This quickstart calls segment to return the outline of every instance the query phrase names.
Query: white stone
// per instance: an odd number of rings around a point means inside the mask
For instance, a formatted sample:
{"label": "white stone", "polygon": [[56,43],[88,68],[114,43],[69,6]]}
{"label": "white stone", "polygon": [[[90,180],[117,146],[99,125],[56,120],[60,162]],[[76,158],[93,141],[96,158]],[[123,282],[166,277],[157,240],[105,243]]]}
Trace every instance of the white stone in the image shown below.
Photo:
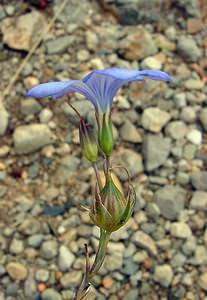
{"label": "white stone", "polygon": [[171,224],[171,235],[174,237],[178,238],[185,239],[189,238],[192,234],[190,227],[186,223],[182,222],[175,222]]}
{"label": "white stone", "polygon": [[188,136],[186,136],[189,141],[196,145],[200,145],[202,142],[202,134],[199,130],[195,129],[193,129],[186,135]]}
{"label": "white stone", "polygon": [[161,285],[165,287],[167,287],[171,284],[173,277],[173,273],[172,269],[170,265],[165,264],[165,265],[156,266],[154,276],[155,281],[159,283]]}
{"label": "white stone", "polygon": [[142,121],[142,126],[146,129],[151,131],[152,132],[157,133],[161,131],[161,130],[170,119],[170,114],[164,111],[163,111],[156,107],[151,107],[146,109],[145,108],[144,113],[143,112],[141,123]]}
{"label": "white stone", "polygon": [[154,69],[156,70],[160,70],[162,67],[162,65],[160,61],[156,58],[152,56],[148,56],[150,57],[145,58],[142,63],[142,67],[145,68]]}
{"label": "white stone", "polygon": [[63,272],[68,270],[72,265],[75,260],[75,256],[74,255],[66,246],[62,245],[59,250],[58,264],[60,268],[61,272],[62,270]]}

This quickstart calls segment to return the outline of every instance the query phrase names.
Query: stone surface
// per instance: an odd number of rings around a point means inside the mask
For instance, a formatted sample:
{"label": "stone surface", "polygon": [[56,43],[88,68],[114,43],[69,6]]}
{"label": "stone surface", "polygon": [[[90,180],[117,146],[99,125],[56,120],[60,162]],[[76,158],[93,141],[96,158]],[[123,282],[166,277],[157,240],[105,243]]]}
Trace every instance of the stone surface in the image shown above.
{"label": "stone surface", "polygon": [[160,265],[156,266],[154,274],[154,278],[156,282],[158,282],[161,286],[166,287],[167,287],[171,284],[173,277],[173,271],[170,265],[164,264],[166,265]]}
{"label": "stone surface", "polygon": [[190,227],[186,223],[182,222],[176,222],[171,224],[171,235],[174,237],[178,238],[185,239],[189,238],[192,234]]}
{"label": "stone surface", "polygon": [[187,136],[186,136],[188,141],[189,141],[196,145],[200,145],[202,142],[202,135],[201,131],[200,131],[196,129],[192,129],[192,130],[188,132]]}
{"label": "stone surface", "polygon": [[2,24],[3,40],[5,44],[14,49],[29,51],[34,44],[39,38],[43,31],[45,30],[46,24],[45,20],[42,14],[35,10],[30,13],[16,17],[8,18],[4,20],[3,20]]}
{"label": "stone surface", "polygon": [[180,212],[184,209],[185,197],[186,193],[184,189],[183,189],[178,186],[164,186],[166,187],[160,189],[156,191],[155,196],[155,200],[159,208],[162,215],[166,218],[170,220],[176,220],[178,217]]}
{"label": "stone surface", "polygon": [[170,119],[170,117],[169,113],[165,112],[156,107],[151,107],[146,109],[145,109],[143,114],[142,117],[142,121],[141,119],[142,125],[143,127],[148,130],[155,133],[159,133],[161,130]]}
{"label": "stone surface", "polygon": [[13,134],[15,149],[16,153],[20,154],[25,153],[30,153],[35,151],[49,144],[53,143],[54,140],[52,132],[50,130],[47,125],[43,124],[32,124],[30,125],[26,125],[17,127],[14,132],[14,136]]}
{"label": "stone surface", "polygon": [[50,240],[43,242],[41,246],[40,253],[43,258],[48,259],[48,260],[53,258],[57,256],[58,252],[58,245],[56,240]]}
{"label": "stone surface", "polygon": [[207,172],[205,171],[199,171],[201,172],[196,172],[191,174],[191,182],[192,184],[195,189],[203,191],[207,191]]}
{"label": "stone surface", "polygon": [[141,231],[136,231],[132,237],[133,242],[140,247],[141,247],[147,250],[152,255],[157,256],[157,248],[155,243],[151,238],[150,236]]}
{"label": "stone surface", "polygon": [[207,291],[207,272],[204,272],[199,278],[199,284],[201,288],[205,291]]}
{"label": "stone surface", "polygon": [[139,143],[142,142],[142,138],[138,130],[137,129],[130,121],[126,120],[124,124],[121,128],[120,130],[120,134],[123,140],[129,142],[135,143]]}
{"label": "stone surface", "polygon": [[49,288],[45,290],[41,295],[42,300],[62,300],[62,298],[60,294],[54,289],[53,288]]}
{"label": "stone surface", "polygon": [[166,133],[172,138],[176,140],[180,140],[180,139],[184,138],[187,132],[187,127],[183,121],[172,121],[174,122],[170,122],[167,126],[166,129]]}
{"label": "stone surface", "polygon": [[75,37],[74,36],[70,36],[66,35],[68,36],[61,36],[57,38],[50,40],[49,40],[45,42],[45,46],[47,54],[59,54],[63,53],[74,43],[75,39]]}
{"label": "stone surface", "polygon": [[73,254],[66,246],[62,245],[59,250],[58,263],[60,270],[64,272],[67,270],[69,270],[75,259],[75,256]]}
{"label": "stone surface", "polygon": [[3,136],[5,133],[8,126],[9,118],[9,114],[1,102],[0,100],[0,136]]}
{"label": "stone surface", "polygon": [[27,276],[27,271],[26,267],[22,264],[18,262],[11,262],[7,264],[6,269],[10,277],[15,280],[25,280]]}
{"label": "stone surface", "polygon": [[178,52],[185,60],[193,62],[197,61],[197,59],[201,57],[201,51],[199,47],[197,45],[194,39],[190,37],[182,36],[178,39],[178,41],[177,48]]}
{"label": "stone surface", "polygon": [[190,206],[191,208],[196,210],[207,211],[207,192],[197,191],[195,192],[194,192],[190,202]]}
{"label": "stone surface", "polygon": [[145,161],[145,166],[147,171],[151,171],[163,165],[167,159],[170,152],[171,144],[169,139],[161,136],[148,134],[145,138],[144,141],[143,149],[143,153]]}

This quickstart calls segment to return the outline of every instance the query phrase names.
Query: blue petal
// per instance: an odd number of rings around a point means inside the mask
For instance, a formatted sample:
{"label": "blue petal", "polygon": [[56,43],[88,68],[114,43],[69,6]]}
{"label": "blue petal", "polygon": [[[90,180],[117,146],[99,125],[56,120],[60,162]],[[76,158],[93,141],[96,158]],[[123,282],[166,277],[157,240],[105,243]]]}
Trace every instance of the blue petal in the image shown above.
{"label": "blue petal", "polygon": [[99,74],[111,77],[115,79],[125,80],[130,81],[135,79],[137,80],[141,80],[143,79],[142,76],[139,76],[139,71],[137,70],[133,70],[118,68],[106,68],[108,69],[100,70],[95,70],[86,76],[82,81],[87,83],[90,78],[95,74]]}
{"label": "blue petal", "polygon": [[171,80],[171,77],[166,73],[162,71],[156,70],[141,70],[143,71],[139,71],[139,75],[145,77],[147,77],[154,80],[158,80],[169,81]]}
{"label": "blue petal", "polygon": [[30,96],[35,98],[52,97],[54,98],[52,99],[57,99],[63,96],[72,92],[77,92],[85,96],[88,100],[92,102],[96,109],[97,107],[97,103],[96,99],[94,95],[90,89],[86,84],[79,80],[69,80],[67,81],[54,82],[44,83],[39,85],[32,88],[27,94],[27,96]]}

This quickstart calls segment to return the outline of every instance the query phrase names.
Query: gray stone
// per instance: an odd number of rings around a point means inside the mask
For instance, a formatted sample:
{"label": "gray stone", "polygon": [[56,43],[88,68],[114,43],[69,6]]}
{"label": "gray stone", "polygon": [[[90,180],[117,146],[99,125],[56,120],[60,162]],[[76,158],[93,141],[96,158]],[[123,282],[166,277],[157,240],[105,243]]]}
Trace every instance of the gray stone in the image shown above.
{"label": "gray stone", "polygon": [[195,109],[194,108],[190,106],[187,106],[182,109],[180,117],[184,122],[189,123],[194,123],[196,119],[197,116],[196,115]]}
{"label": "gray stone", "polygon": [[172,138],[176,140],[178,140],[184,138],[187,132],[187,128],[186,124],[182,121],[172,121],[174,122],[170,122],[167,126],[166,129],[166,133]]}
{"label": "gray stone", "polygon": [[75,36],[70,35],[72,36],[66,35],[68,36],[63,36],[50,40],[46,41],[45,44],[47,54],[60,54],[65,52],[70,46],[74,44],[75,38]]}
{"label": "gray stone", "polygon": [[47,282],[49,279],[50,274],[48,270],[42,269],[38,269],[35,274],[35,279],[40,282]]}
{"label": "gray stone", "polygon": [[144,142],[143,149],[143,153],[145,161],[145,166],[147,171],[151,171],[163,165],[166,161],[170,152],[171,144],[169,139],[167,138],[163,138],[162,136],[152,135],[150,134],[145,137]]}
{"label": "gray stone", "polygon": [[193,186],[195,189],[203,191],[207,191],[207,172],[205,171],[201,171],[193,173],[191,175],[191,182]]}
{"label": "gray stone", "polygon": [[22,240],[19,240],[14,238],[11,242],[9,249],[10,252],[15,255],[22,253],[24,249],[24,244]]}
{"label": "gray stone", "polygon": [[198,245],[195,250],[195,253],[193,258],[192,259],[192,263],[196,264],[194,265],[199,265],[203,266],[203,265],[207,264],[207,251],[206,246],[200,245]]}
{"label": "gray stone", "polygon": [[123,300],[137,300],[138,299],[138,295],[139,295],[138,289],[132,289],[128,292],[127,293],[123,298]]}
{"label": "gray stone", "polygon": [[189,183],[190,179],[190,177],[188,173],[182,172],[178,172],[176,175],[176,183],[181,185],[185,185]]}
{"label": "gray stone", "polygon": [[155,192],[155,200],[159,208],[162,215],[167,219],[171,220],[175,220],[178,218],[179,214],[184,208],[185,198],[186,194],[185,190],[181,188],[178,186],[169,186],[169,185],[162,188]]}
{"label": "gray stone", "polygon": [[60,294],[55,290],[51,288],[49,288],[45,290],[41,295],[41,299],[44,300],[62,300],[62,298]]}
{"label": "gray stone", "polygon": [[42,257],[48,260],[53,258],[57,256],[58,254],[58,245],[56,241],[54,240],[50,240],[43,242],[41,246],[40,253]]}
{"label": "gray stone", "polygon": [[62,286],[66,289],[66,288],[70,288],[73,287],[73,288],[78,286],[81,280],[82,276],[82,272],[80,271],[71,271],[73,272],[66,273],[66,274],[62,276],[60,281]]}
{"label": "gray stone", "polygon": [[199,118],[203,127],[205,130],[206,132],[207,130],[207,108],[203,108],[200,113]]}
{"label": "gray stone", "polygon": [[75,260],[75,256],[74,255],[66,246],[62,245],[59,250],[58,264],[61,271],[64,272],[70,269],[70,268]]}
{"label": "gray stone", "polygon": [[173,278],[173,271],[170,265],[164,264],[166,265],[159,265],[155,267],[154,278],[154,280],[160,284],[160,285],[164,287],[168,287],[171,283]]}
{"label": "gray stone", "polygon": [[0,99],[0,136],[3,136],[5,133],[8,126],[9,119],[9,115],[7,111],[4,107]]}
{"label": "gray stone", "polygon": [[127,119],[123,125],[120,130],[120,134],[123,140],[127,142],[137,143],[141,143],[142,142],[142,138],[136,127],[128,120]]}
{"label": "gray stone", "polygon": [[170,227],[171,234],[172,236],[178,238],[185,239],[189,238],[192,234],[190,227],[186,223],[182,222],[176,222],[171,224],[171,229]]}
{"label": "gray stone", "polygon": [[182,265],[184,265],[186,261],[186,257],[181,253],[176,253],[178,254],[175,254],[171,261],[171,264],[173,268],[179,268],[184,266]]}
{"label": "gray stone", "polygon": [[45,108],[40,112],[39,117],[41,123],[45,123],[45,124],[49,122],[52,118],[53,117],[53,113],[50,109],[46,108]]}
{"label": "gray stone", "polygon": [[201,55],[202,55],[201,51],[197,45],[194,39],[190,37],[182,36],[178,39],[177,49],[178,53],[185,59],[188,61],[192,62],[196,62]]}
{"label": "gray stone", "polygon": [[24,115],[35,114],[40,112],[42,108],[42,107],[37,100],[33,99],[34,98],[30,98],[26,100],[22,100],[21,103],[21,111]]}
{"label": "gray stone", "polygon": [[207,192],[197,191],[195,192],[194,192],[190,202],[190,208],[197,210],[206,211],[207,211]]}
{"label": "gray stone", "polygon": [[49,128],[46,124],[32,124],[30,125],[26,125],[20,126],[16,128],[13,135],[15,148],[16,153],[20,154],[25,153],[25,154],[33,152],[49,144],[53,143],[54,139],[53,135]]}
{"label": "gray stone", "polygon": [[[88,101],[84,100],[80,100],[80,101],[71,102],[71,103],[77,110],[81,112],[81,116],[85,118],[86,118],[89,113],[91,112],[92,108],[92,104]],[[77,116],[77,115],[73,109],[66,103],[64,103],[62,107],[64,113],[68,118],[69,122],[73,123],[74,125],[78,125],[79,123],[79,119]]]}
{"label": "gray stone", "polygon": [[69,179],[70,178],[78,168],[80,164],[80,159],[72,155],[67,155],[61,159],[60,165],[57,170],[55,174],[55,179],[58,183],[62,183]]}
{"label": "gray stone", "polygon": [[204,87],[204,82],[202,80],[194,79],[190,79],[185,82],[185,87],[189,90],[202,90]]}
{"label": "gray stone", "polygon": [[143,248],[148,251],[152,255],[157,256],[157,248],[155,243],[150,236],[141,231],[138,231],[134,233],[132,237],[132,241],[137,245]]}
{"label": "gray stone", "polygon": [[[130,149],[125,149],[121,148],[123,149],[118,150],[114,159],[116,163],[120,164],[126,167],[129,172],[131,177],[134,177],[140,174],[143,170],[142,156],[134,151]],[[115,171],[122,180],[126,181],[128,177],[127,176],[123,170],[119,169],[115,169]]]}
{"label": "gray stone", "polygon": [[27,300],[34,299],[37,291],[37,288],[36,283],[34,279],[34,275],[32,271],[30,271],[28,276],[24,284],[24,292],[26,299],[24,300]]}
{"label": "gray stone", "polygon": [[159,133],[161,130],[170,119],[170,114],[164,111],[163,111],[156,107],[148,107],[150,108],[145,109],[143,114],[142,117],[141,122],[143,127],[148,130],[155,133]]}

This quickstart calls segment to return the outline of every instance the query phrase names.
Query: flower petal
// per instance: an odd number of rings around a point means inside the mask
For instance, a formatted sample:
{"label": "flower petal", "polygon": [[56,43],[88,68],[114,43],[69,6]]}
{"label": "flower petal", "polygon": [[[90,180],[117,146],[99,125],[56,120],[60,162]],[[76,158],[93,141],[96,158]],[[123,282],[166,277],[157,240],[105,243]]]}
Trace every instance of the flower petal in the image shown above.
{"label": "flower petal", "polygon": [[162,71],[156,70],[141,70],[143,71],[139,71],[139,76],[147,77],[154,80],[158,80],[169,81],[171,80],[171,77],[166,73]]}

